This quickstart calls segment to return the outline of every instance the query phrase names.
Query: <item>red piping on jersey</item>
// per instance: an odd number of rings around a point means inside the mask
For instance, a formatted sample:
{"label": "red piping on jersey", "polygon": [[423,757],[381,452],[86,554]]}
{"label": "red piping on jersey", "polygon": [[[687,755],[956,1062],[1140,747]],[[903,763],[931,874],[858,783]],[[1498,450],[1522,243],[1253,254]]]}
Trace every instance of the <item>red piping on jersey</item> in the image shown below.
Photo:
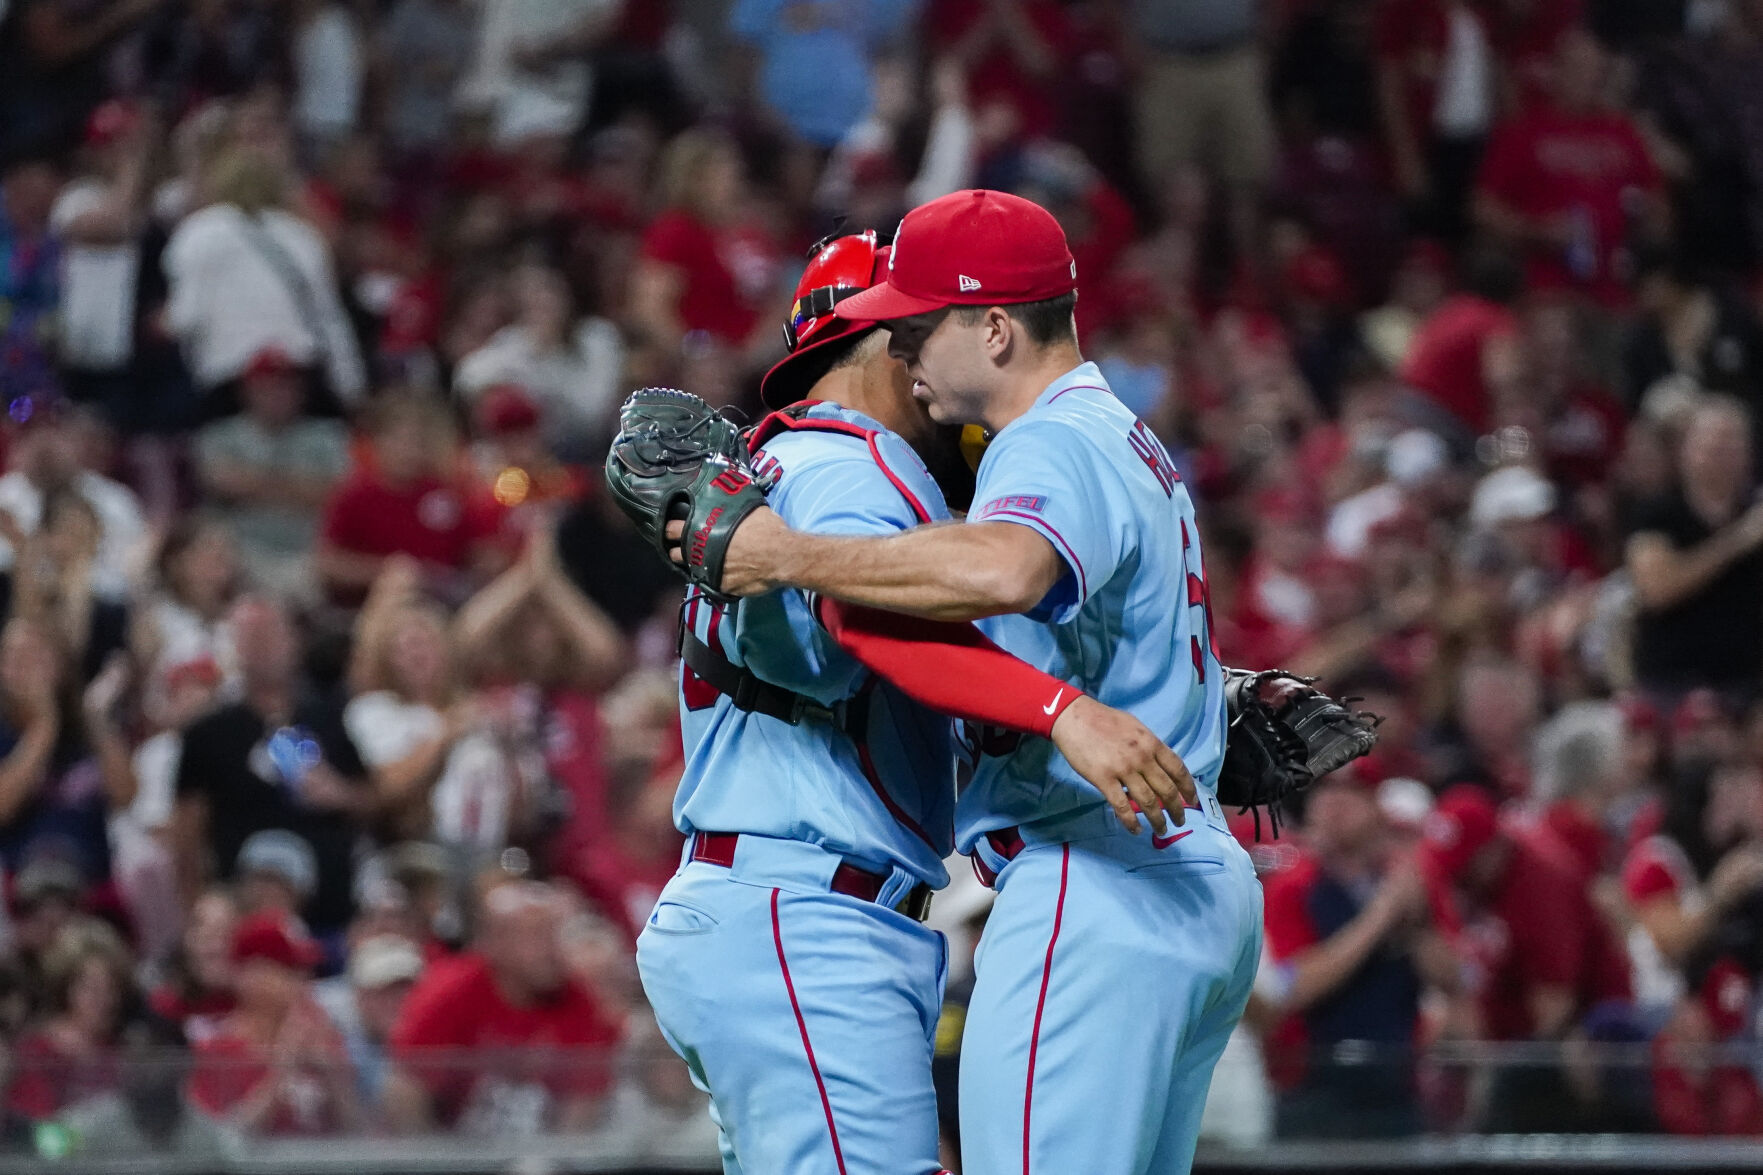
{"label": "red piping on jersey", "polygon": [[931,522],[931,518],[925,507],[886,463],[879,451],[876,438],[878,434],[871,432],[867,438],[867,444],[870,452],[877,465],[910,506],[918,520],[922,524]]}
{"label": "red piping on jersey", "polygon": [[1049,405],[1068,392],[1076,390],[1098,390],[1112,395],[1111,389],[1100,385],[1074,385],[1063,389],[1048,399]]}
{"label": "red piping on jersey", "polygon": [[1043,518],[1033,514],[1009,509],[1004,509],[989,512],[977,521],[985,522],[998,517],[1009,517],[1021,519],[1033,524],[1059,543],[1078,575],[1080,582],[1080,593],[1084,598],[1088,598],[1087,581],[1083,566],[1073,550],[1057,529]]}
{"label": "red piping on jersey", "polygon": [[[1061,926],[1063,909],[1067,888],[1070,849],[1068,843],[1062,846],[1061,878],[1053,925],[1046,954],[1034,1021],[1029,1054],[1025,1090],[1023,1130],[1023,1174],[1031,1175],[1030,1152],[1032,1101],[1038,1043],[1049,984],[1051,966]],[[774,921],[776,899],[774,890]]]}
{"label": "red piping on jersey", "polygon": [[779,889],[773,888],[771,896],[771,916],[778,959],[806,1055],[818,1089],[838,1170],[841,1175],[847,1174],[825,1083],[815,1058],[805,1020],[793,984],[782,941],[779,913]]}
{"label": "red piping on jersey", "polygon": [[[874,764],[867,740],[861,732],[853,732],[851,737],[857,752],[861,771],[873,790],[893,819],[915,835],[935,852],[940,852],[936,843],[925,831],[920,824],[901,808],[885,787]],[[873,678],[864,686],[866,690],[873,688]]]}
{"label": "red piping on jersey", "polygon": [[819,431],[851,436],[865,441],[873,459],[890,482],[903,497],[920,523],[929,523],[932,519],[927,509],[887,464],[880,453],[876,440],[881,432],[847,422],[802,417],[785,410],[773,413],[759,422],[748,441],[749,451],[755,453],[773,437],[784,431]]}

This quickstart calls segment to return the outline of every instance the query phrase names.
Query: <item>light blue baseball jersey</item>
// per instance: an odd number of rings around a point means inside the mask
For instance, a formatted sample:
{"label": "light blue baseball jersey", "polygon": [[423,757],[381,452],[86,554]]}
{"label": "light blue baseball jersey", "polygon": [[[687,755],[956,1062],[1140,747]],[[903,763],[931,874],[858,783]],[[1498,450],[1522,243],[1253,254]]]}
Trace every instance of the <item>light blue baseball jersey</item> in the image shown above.
{"label": "light blue baseball jersey", "polygon": [[[814,618],[804,593],[785,589],[721,610],[698,596],[686,603],[686,621],[700,638],[765,681],[831,705],[860,698],[867,718],[851,738],[812,718],[795,725],[740,709],[682,665],[681,709],[686,765],[674,804],[675,824],[684,832],[734,832],[811,842],[884,873],[896,865],[938,888],[948,881],[942,861],[953,845],[954,743],[950,720],[917,704],[844,652]],[[821,534],[887,534],[949,517],[940,489],[907,443],[859,413],[823,401],[763,445],[759,465],[781,470],[767,503],[793,528]]]}
{"label": "light blue baseball jersey", "polygon": [[[1213,648],[1204,569],[1193,505],[1163,446],[1147,426],[1112,395],[1095,364],[1085,363],[1053,382],[1026,413],[999,431],[982,457],[970,522],[1005,522],[1027,526],[1046,537],[1066,564],[1066,574],[1034,611],[980,621],[982,630],[1008,652],[1112,706],[1133,714],[1179,754],[1202,791],[1211,796],[1223,757],[1226,728],[1222,667]],[[987,830],[1073,815],[1106,803],[1045,739],[991,734],[980,739],[980,755],[958,805],[956,839],[964,852]]]}

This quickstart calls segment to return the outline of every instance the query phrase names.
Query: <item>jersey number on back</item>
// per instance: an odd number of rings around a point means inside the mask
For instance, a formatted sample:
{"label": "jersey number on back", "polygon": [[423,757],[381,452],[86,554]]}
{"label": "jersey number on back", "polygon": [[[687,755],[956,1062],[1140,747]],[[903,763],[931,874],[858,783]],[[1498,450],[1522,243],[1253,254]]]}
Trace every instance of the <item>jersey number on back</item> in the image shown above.
{"label": "jersey number on back", "polygon": [[1161,443],[1142,420],[1135,420],[1134,425],[1127,438],[1130,446],[1151,471],[1167,496],[1172,498],[1175,486],[1181,480]]}
{"label": "jersey number on back", "polygon": [[1213,657],[1219,658],[1211,611],[1209,587],[1202,567],[1198,575],[1191,569],[1193,558],[1190,553],[1193,549],[1193,541],[1187,521],[1182,519],[1181,526],[1186,606],[1201,608],[1200,627],[1206,635],[1206,645],[1202,646],[1200,635],[1190,635],[1190,649],[1197,680],[1203,683],[1205,679],[1205,650],[1209,648]]}

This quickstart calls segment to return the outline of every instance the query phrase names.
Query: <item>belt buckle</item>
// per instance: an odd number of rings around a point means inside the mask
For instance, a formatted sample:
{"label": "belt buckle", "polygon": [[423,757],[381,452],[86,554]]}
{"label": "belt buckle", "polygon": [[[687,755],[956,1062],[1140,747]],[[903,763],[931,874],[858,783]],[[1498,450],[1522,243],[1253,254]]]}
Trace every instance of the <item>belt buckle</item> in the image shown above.
{"label": "belt buckle", "polygon": [[933,892],[928,885],[921,883],[915,887],[893,907],[894,911],[922,924],[928,916],[933,896]]}

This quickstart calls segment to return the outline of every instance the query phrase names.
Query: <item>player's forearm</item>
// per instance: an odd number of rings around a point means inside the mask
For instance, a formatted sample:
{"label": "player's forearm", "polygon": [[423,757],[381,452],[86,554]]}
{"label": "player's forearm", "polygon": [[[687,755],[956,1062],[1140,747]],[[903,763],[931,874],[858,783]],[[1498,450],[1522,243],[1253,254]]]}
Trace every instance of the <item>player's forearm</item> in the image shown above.
{"label": "player's forearm", "polygon": [[819,618],[843,649],[910,697],[933,710],[959,719],[1050,738],[1057,718],[1082,692],[1008,654],[969,624],[938,622],[821,600]]}
{"label": "player's forearm", "polygon": [[852,603],[935,620],[962,621],[1028,610],[1036,605],[1050,587],[1022,569],[1017,542],[998,525],[952,523],[925,527],[884,538],[830,537],[788,530],[779,523],[763,559],[769,566],[768,582],[799,588]]}

